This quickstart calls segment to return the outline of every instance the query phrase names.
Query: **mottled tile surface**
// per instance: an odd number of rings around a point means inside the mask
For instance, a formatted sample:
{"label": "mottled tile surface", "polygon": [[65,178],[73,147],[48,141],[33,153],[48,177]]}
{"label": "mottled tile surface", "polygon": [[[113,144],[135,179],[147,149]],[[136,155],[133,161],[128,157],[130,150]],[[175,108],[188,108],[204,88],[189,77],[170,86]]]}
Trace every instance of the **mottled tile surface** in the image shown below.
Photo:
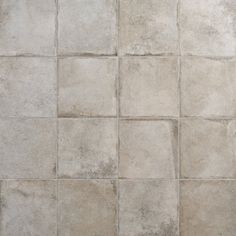
{"label": "mottled tile surface", "polygon": [[120,231],[119,236],[144,236],[148,235],[152,236],[156,235],[161,236],[178,236],[178,223],[177,216],[178,218],[177,209],[178,202],[177,197],[177,184],[175,181],[165,180],[138,180],[134,181],[122,180],[119,185],[120,189],[120,200],[119,204],[120,208],[119,215],[119,220],[120,224],[119,227]]}
{"label": "mottled tile surface", "polygon": [[117,230],[116,220],[117,210],[116,205],[117,191],[116,182],[109,180],[86,180],[72,181],[67,180],[65,181],[60,181],[59,184],[58,194],[59,202],[59,207],[58,236],[66,236],[64,235],[76,236],[80,235],[87,236],[93,236],[97,235],[102,236],[117,236]]}
{"label": "mottled tile surface", "polygon": [[3,236],[27,236],[25,235],[36,236],[45,235],[56,236],[57,227],[56,211],[56,181],[33,181],[7,180],[5,181],[0,181],[0,210],[1,208],[0,235]]}
{"label": "mottled tile surface", "polygon": [[181,201],[181,226],[180,228],[181,236],[199,235],[204,236],[214,236],[218,235],[227,236],[234,236],[236,231],[236,226],[235,222],[236,214],[236,207],[235,203],[236,195],[236,181],[204,181],[185,181],[181,182],[181,193],[180,197]]}
{"label": "mottled tile surface", "polygon": [[117,66],[117,58],[66,58],[59,61],[59,115],[64,117],[87,116],[112,116],[116,115],[116,88]]}
{"label": "mottled tile surface", "polygon": [[178,145],[177,140],[178,136],[177,123],[176,121],[164,121],[160,120],[156,121],[143,121],[128,120],[120,122],[120,157],[119,170],[121,177],[136,178],[175,178],[176,174],[177,158],[177,147]]}

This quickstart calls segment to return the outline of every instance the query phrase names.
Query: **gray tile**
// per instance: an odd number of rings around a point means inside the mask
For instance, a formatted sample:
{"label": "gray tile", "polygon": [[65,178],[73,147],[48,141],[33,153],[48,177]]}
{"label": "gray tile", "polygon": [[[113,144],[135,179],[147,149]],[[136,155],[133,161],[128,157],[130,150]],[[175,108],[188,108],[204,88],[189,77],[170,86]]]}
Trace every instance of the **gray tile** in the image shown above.
{"label": "gray tile", "polygon": [[71,181],[67,180],[65,181],[60,181],[58,191],[59,203],[58,236],[64,236],[66,235],[75,236],[81,235],[86,236],[117,236],[117,227],[116,218],[117,212],[116,205],[116,182],[109,180],[73,180]]}
{"label": "gray tile", "polygon": [[116,18],[117,18],[116,13],[116,0],[72,0],[68,1],[64,0],[59,0],[59,13],[58,17],[59,29],[59,54],[102,54],[111,55],[116,53],[117,30],[116,23],[117,25]]}
{"label": "gray tile", "polygon": [[182,181],[181,184],[181,207],[180,226],[181,236],[199,235],[204,236],[214,236],[219,235],[230,236],[234,236],[236,231],[236,226],[235,222],[236,214],[236,206],[235,202],[236,196],[236,181]]}
{"label": "gray tile", "polygon": [[121,115],[126,116],[178,116],[178,67],[177,58],[173,57],[163,57],[159,58],[151,57],[130,57],[128,58],[122,58],[120,66],[120,97]]}
{"label": "gray tile", "polygon": [[166,235],[171,236],[178,236],[178,229],[177,198],[177,182],[168,180],[155,180],[137,181],[139,180],[132,181],[122,180],[120,183],[120,197],[119,204],[120,208],[119,215],[119,220],[120,224],[119,227],[120,231],[119,236],[153,236],[155,235],[162,236]]}
{"label": "gray tile", "polygon": [[56,63],[54,59],[44,58],[27,58],[19,57],[15,58],[11,57],[0,58],[0,103],[1,117],[15,116],[20,117],[24,116],[29,117],[55,117],[56,115]]}
{"label": "gray tile", "polygon": [[187,119],[181,121],[181,176],[189,178],[236,178],[236,138],[235,134],[236,130],[236,120],[219,120]]}
{"label": "gray tile", "polygon": [[177,121],[164,120],[154,121],[143,121],[127,120],[120,122],[120,144],[119,161],[120,159],[119,168],[119,173],[121,177],[134,178],[175,178],[176,174],[178,143],[177,144],[178,132]]}
{"label": "gray tile", "polygon": [[235,56],[236,54],[236,1],[232,0],[180,0],[180,38],[182,54],[203,55],[208,56]]}
{"label": "gray tile", "polygon": [[60,177],[69,178],[108,178],[117,176],[117,140],[116,119],[92,119],[59,119],[59,138],[58,143],[59,152],[58,163],[59,167],[58,171]]}
{"label": "gray tile", "polygon": [[86,116],[116,116],[116,89],[117,65],[117,58],[66,58],[59,60],[59,116],[67,117]]}
{"label": "gray tile", "polygon": [[0,29],[0,55],[28,55],[32,54],[43,55],[55,55],[55,39],[56,7],[56,0],[33,0],[35,1],[27,0],[0,0],[1,10],[0,20],[1,24]]}
{"label": "gray tile", "polygon": [[55,177],[56,153],[56,121],[51,119],[0,119],[0,178],[51,178]]}
{"label": "gray tile", "polygon": [[56,236],[56,181],[21,181],[17,180],[15,181],[9,180],[11,181],[0,181],[0,205],[1,211],[0,234],[2,236],[24,236],[29,235],[34,236],[45,235]]}
{"label": "gray tile", "polygon": [[164,1],[160,0],[145,0],[147,1],[139,0],[120,0],[120,20],[119,24],[120,28],[119,37],[119,51],[123,56],[124,54],[143,55],[169,53],[178,54],[178,42],[177,19],[177,0],[168,0]]}

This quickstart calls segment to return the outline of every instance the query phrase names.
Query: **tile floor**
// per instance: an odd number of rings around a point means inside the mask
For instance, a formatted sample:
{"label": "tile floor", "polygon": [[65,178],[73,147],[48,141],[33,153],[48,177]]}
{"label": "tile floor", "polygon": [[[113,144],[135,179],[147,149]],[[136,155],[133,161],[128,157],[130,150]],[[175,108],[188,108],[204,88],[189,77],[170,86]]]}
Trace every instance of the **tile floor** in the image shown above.
{"label": "tile floor", "polygon": [[236,35],[236,0],[231,0],[0,0],[0,236],[236,236]]}

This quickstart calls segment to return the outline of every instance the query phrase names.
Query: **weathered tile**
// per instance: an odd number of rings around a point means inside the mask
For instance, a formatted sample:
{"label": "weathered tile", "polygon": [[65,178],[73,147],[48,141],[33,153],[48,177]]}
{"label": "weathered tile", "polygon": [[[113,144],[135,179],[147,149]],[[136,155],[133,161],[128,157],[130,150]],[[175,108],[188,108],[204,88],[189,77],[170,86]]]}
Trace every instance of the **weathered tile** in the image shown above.
{"label": "weathered tile", "polygon": [[235,81],[236,73],[236,59],[225,59],[218,60],[195,57],[185,57],[182,59],[181,68],[181,111],[182,115],[193,116],[236,116],[236,79]]}
{"label": "weathered tile", "polygon": [[65,181],[60,181],[59,184],[58,194],[59,202],[59,211],[58,228],[59,236],[66,236],[64,235],[76,236],[80,235],[87,236],[97,235],[102,236],[117,236],[117,220],[116,218],[117,214],[116,203],[117,197],[116,182],[109,180],[67,180]]}
{"label": "weathered tile", "polygon": [[193,178],[236,178],[236,138],[235,134],[236,130],[236,120],[214,120],[192,119],[187,120],[182,120],[181,125],[181,173],[182,177]]}
{"label": "weathered tile", "polygon": [[52,117],[56,116],[56,63],[54,59],[44,58],[25,58],[19,57],[15,58],[11,57],[0,58],[0,103],[1,117],[17,116],[38,117]]}
{"label": "weathered tile", "polygon": [[0,55],[26,55],[30,54],[45,55],[55,55],[55,33],[56,11],[56,4],[55,0],[33,0],[35,1],[27,0],[0,0],[0,6],[1,4],[0,12],[1,10],[0,19],[1,24],[0,27]]}
{"label": "weathered tile", "polygon": [[175,178],[176,174],[177,154],[178,147],[177,140],[178,134],[177,125],[177,121],[164,120],[154,121],[144,121],[127,120],[120,122],[120,154],[119,173],[121,177],[134,178]]}
{"label": "weathered tile", "polygon": [[178,116],[178,67],[177,58],[173,57],[156,58],[152,57],[142,57],[140,58],[136,57],[122,58],[120,68],[121,66],[120,77],[120,97],[121,115],[126,116]]}
{"label": "weathered tile", "polygon": [[59,119],[59,155],[58,163],[59,167],[58,171],[60,177],[71,178],[108,178],[117,176],[117,140],[116,119],[92,119]]}
{"label": "weathered tile", "polygon": [[52,119],[0,119],[0,178],[51,178],[55,177],[56,153],[56,121]]}
{"label": "weathered tile", "polygon": [[214,236],[219,235],[230,236],[234,236],[236,231],[236,226],[235,222],[236,214],[236,206],[235,202],[236,196],[236,181],[208,181],[181,181],[181,193],[180,197],[181,201],[181,214],[180,218],[181,224],[180,230],[181,232],[181,236],[199,235],[204,236]]}
{"label": "weathered tile", "polygon": [[141,0],[120,0],[120,15],[119,52],[123,54],[143,55],[152,54],[171,53],[178,54],[178,41],[177,18],[177,0],[168,0],[164,1],[160,0],[149,0],[145,1]]}
{"label": "weathered tile", "polygon": [[201,55],[210,56],[236,56],[236,2],[235,0],[180,0],[180,30],[181,50],[183,54]]}
{"label": "weathered tile", "polygon": [[65,117],[88,116],[116,116],[116,88],[117,66],[117,60],[114,58],[68,58],[59,60],[59,115]]}
{"label": "weathered tile", "polygon": [[72,0],[68,1],[64,0],[59,0],[59,13],[58,17],[59,29],[59,54],[105,54],[110,55],[116,53],[117,30],[116,13],[116,0]]}
{"label": "weathered tile", "polygon": [[177,184],[175,181],[165,180],[155,180],[137,181],[139,180],[130,181],[122,180],[120,183],[120,197],[119,204],[120,208],[119,215],[119,223],[120,221],[119,229],[120,233],[119,236],[136,236],[158,235],[178,236],[177,223],[178,225],[177,214]]}
{"label": "weathered tile", "polygon": [[11,181],[0,181],[0,205],[1,211],[0,234],[2,236],[20,236],[33,235],[31,236],[45,235],[56,236],[56,190],[56,181],[15,181],[9,180]]}

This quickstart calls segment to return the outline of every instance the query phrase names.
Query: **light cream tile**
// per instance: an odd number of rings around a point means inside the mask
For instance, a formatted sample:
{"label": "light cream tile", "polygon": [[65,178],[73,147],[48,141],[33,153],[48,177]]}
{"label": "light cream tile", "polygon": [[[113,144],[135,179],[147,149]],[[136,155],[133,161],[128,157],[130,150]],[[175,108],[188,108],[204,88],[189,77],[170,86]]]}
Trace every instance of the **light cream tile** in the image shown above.
{"label": "light cream tile", "polygon": [[120,153],[119,173],[121,177],[134,178],[175,178],[176,174],[177,158],[178,142],[177,144],[178,132],[177,121],[164,120],[154,121],[143,121],[127,120],[120,122]]}
{"label": "light cream tile", "polygon": [[173,57],[164,57],[160,58],[150,57],[132,57],[127,58],[122,58],[120,66],[120,107],[122,116],[178,116],[178,65],[177,58]]}
{"label": "light cream tile", "polygon": [[120,197],[119,204],[120,208],[119,215],[119,223],[120,221],[119,230],[119,236],[156,235],[160,235],[177,236],[178,234],[177,225],[178,223],[177,216],[178,218],[177,209],[178,202],[177,197],[177,184],[175,181],[165,180],[155,180],[137,181],[139,180],[132,181],[122,180],[120,183]]}
{"label": "light cream tile", "polygon": [[177,54],[178,52],[178,43],[177,20],[177,0],[168,0],[164,1],[160,0],[145,0],[147,1],[139,0],[120,0],[120,20],[119,24],[120,28],[119,37],[119,53],[124,54],[142,55],[153,54],[170,53]]}
{"label": "light cream tile", "polygon": [[180,230],[181,236],[199,235],[204,236],[214,236],[218,235],[231,236],[235,235],[236,229],[235,219],[236,217],[236,207],[235,203],[236,195],[236,181],[182,181],[181,184],[181,193],[180,197],[181,201],[181,217],[180,215],[181,225]]}
{"label": "light cream tile", "polygon": [[0,199],[1,215],[0,236],[20,236],[33,235],[31,236],[45,235],[56,236],[56,181],[21,181],[17,180],[15,181],[9,180],[11,181],[0,181]]}
{"label": "light cream tile", "polygon": [[59,167],[58,171],[60,177],[71,178],[109,178],[117,176],[117,140],[116,119],[87,119],[59,119],[59,152],[58,163]]}
{"label": "light cream tile", "polygon": [[187,119],[181,121],[181,173],[182,177],[193,178],[236,178],[236,138],[235,134],[236,128],[236,120],[219,120]]}
{"label": "light cream tile", "polygon": [[117,236],[117,227],[116,218],[117,212],[116,205],[116,187],[116,182],[109,180],[73,180],[71,181],[67,180],[65,181],[60,181],[58,193],[59,201],[59,211],[58,228],[59,226],[58,235],[62,236],[68,235],[72,236],[76,236],[80,235],[87,236],[97,235],[102,236]]}
{"label": "light cream tile", "polygon": [[0,20],[1,24],[0,29],[0,55],[17,55],[21,54],[28,55],[32,54],[43,55],[55,55],[55,39],[56,7],[56,0],[2,0],[0,1],[1,7],[1,11]]}
{"label": "light cream tile", "polygon": [[116,88],[117,66],[117,59],[113,58],[68,58],[59,60],[59,116],[64,117],[89,116],[116,116]]}
{"label": "light cream tile", "polygon": [[55,117],[56,115],[56,63],[54,59],[44,58],[27,58],[19,57],[15,58],[11,57],[0,58],[0,105],[1,117],[15,116],[20,117],[24,116],[29,117]]}
{"label": "light cream tile", "polygon": [[63,0],[59,0],[59,13],[58,17],[59,29],[59,54],[104,54],[111,55],[116,53],[117,30],[116,13],[116,0],[69,0],[71,1]]}
{"label": "light cream tile", "polygon": [[0,119],[0,178],[55,178],[56,152],[56,121],[52,119]]}
{"label": "light cream tile", "polygon": [[182,54],[203,55],[208,56],[235,56],[236,54],[236,1],[232,0],[180,0],[180,38]]}

